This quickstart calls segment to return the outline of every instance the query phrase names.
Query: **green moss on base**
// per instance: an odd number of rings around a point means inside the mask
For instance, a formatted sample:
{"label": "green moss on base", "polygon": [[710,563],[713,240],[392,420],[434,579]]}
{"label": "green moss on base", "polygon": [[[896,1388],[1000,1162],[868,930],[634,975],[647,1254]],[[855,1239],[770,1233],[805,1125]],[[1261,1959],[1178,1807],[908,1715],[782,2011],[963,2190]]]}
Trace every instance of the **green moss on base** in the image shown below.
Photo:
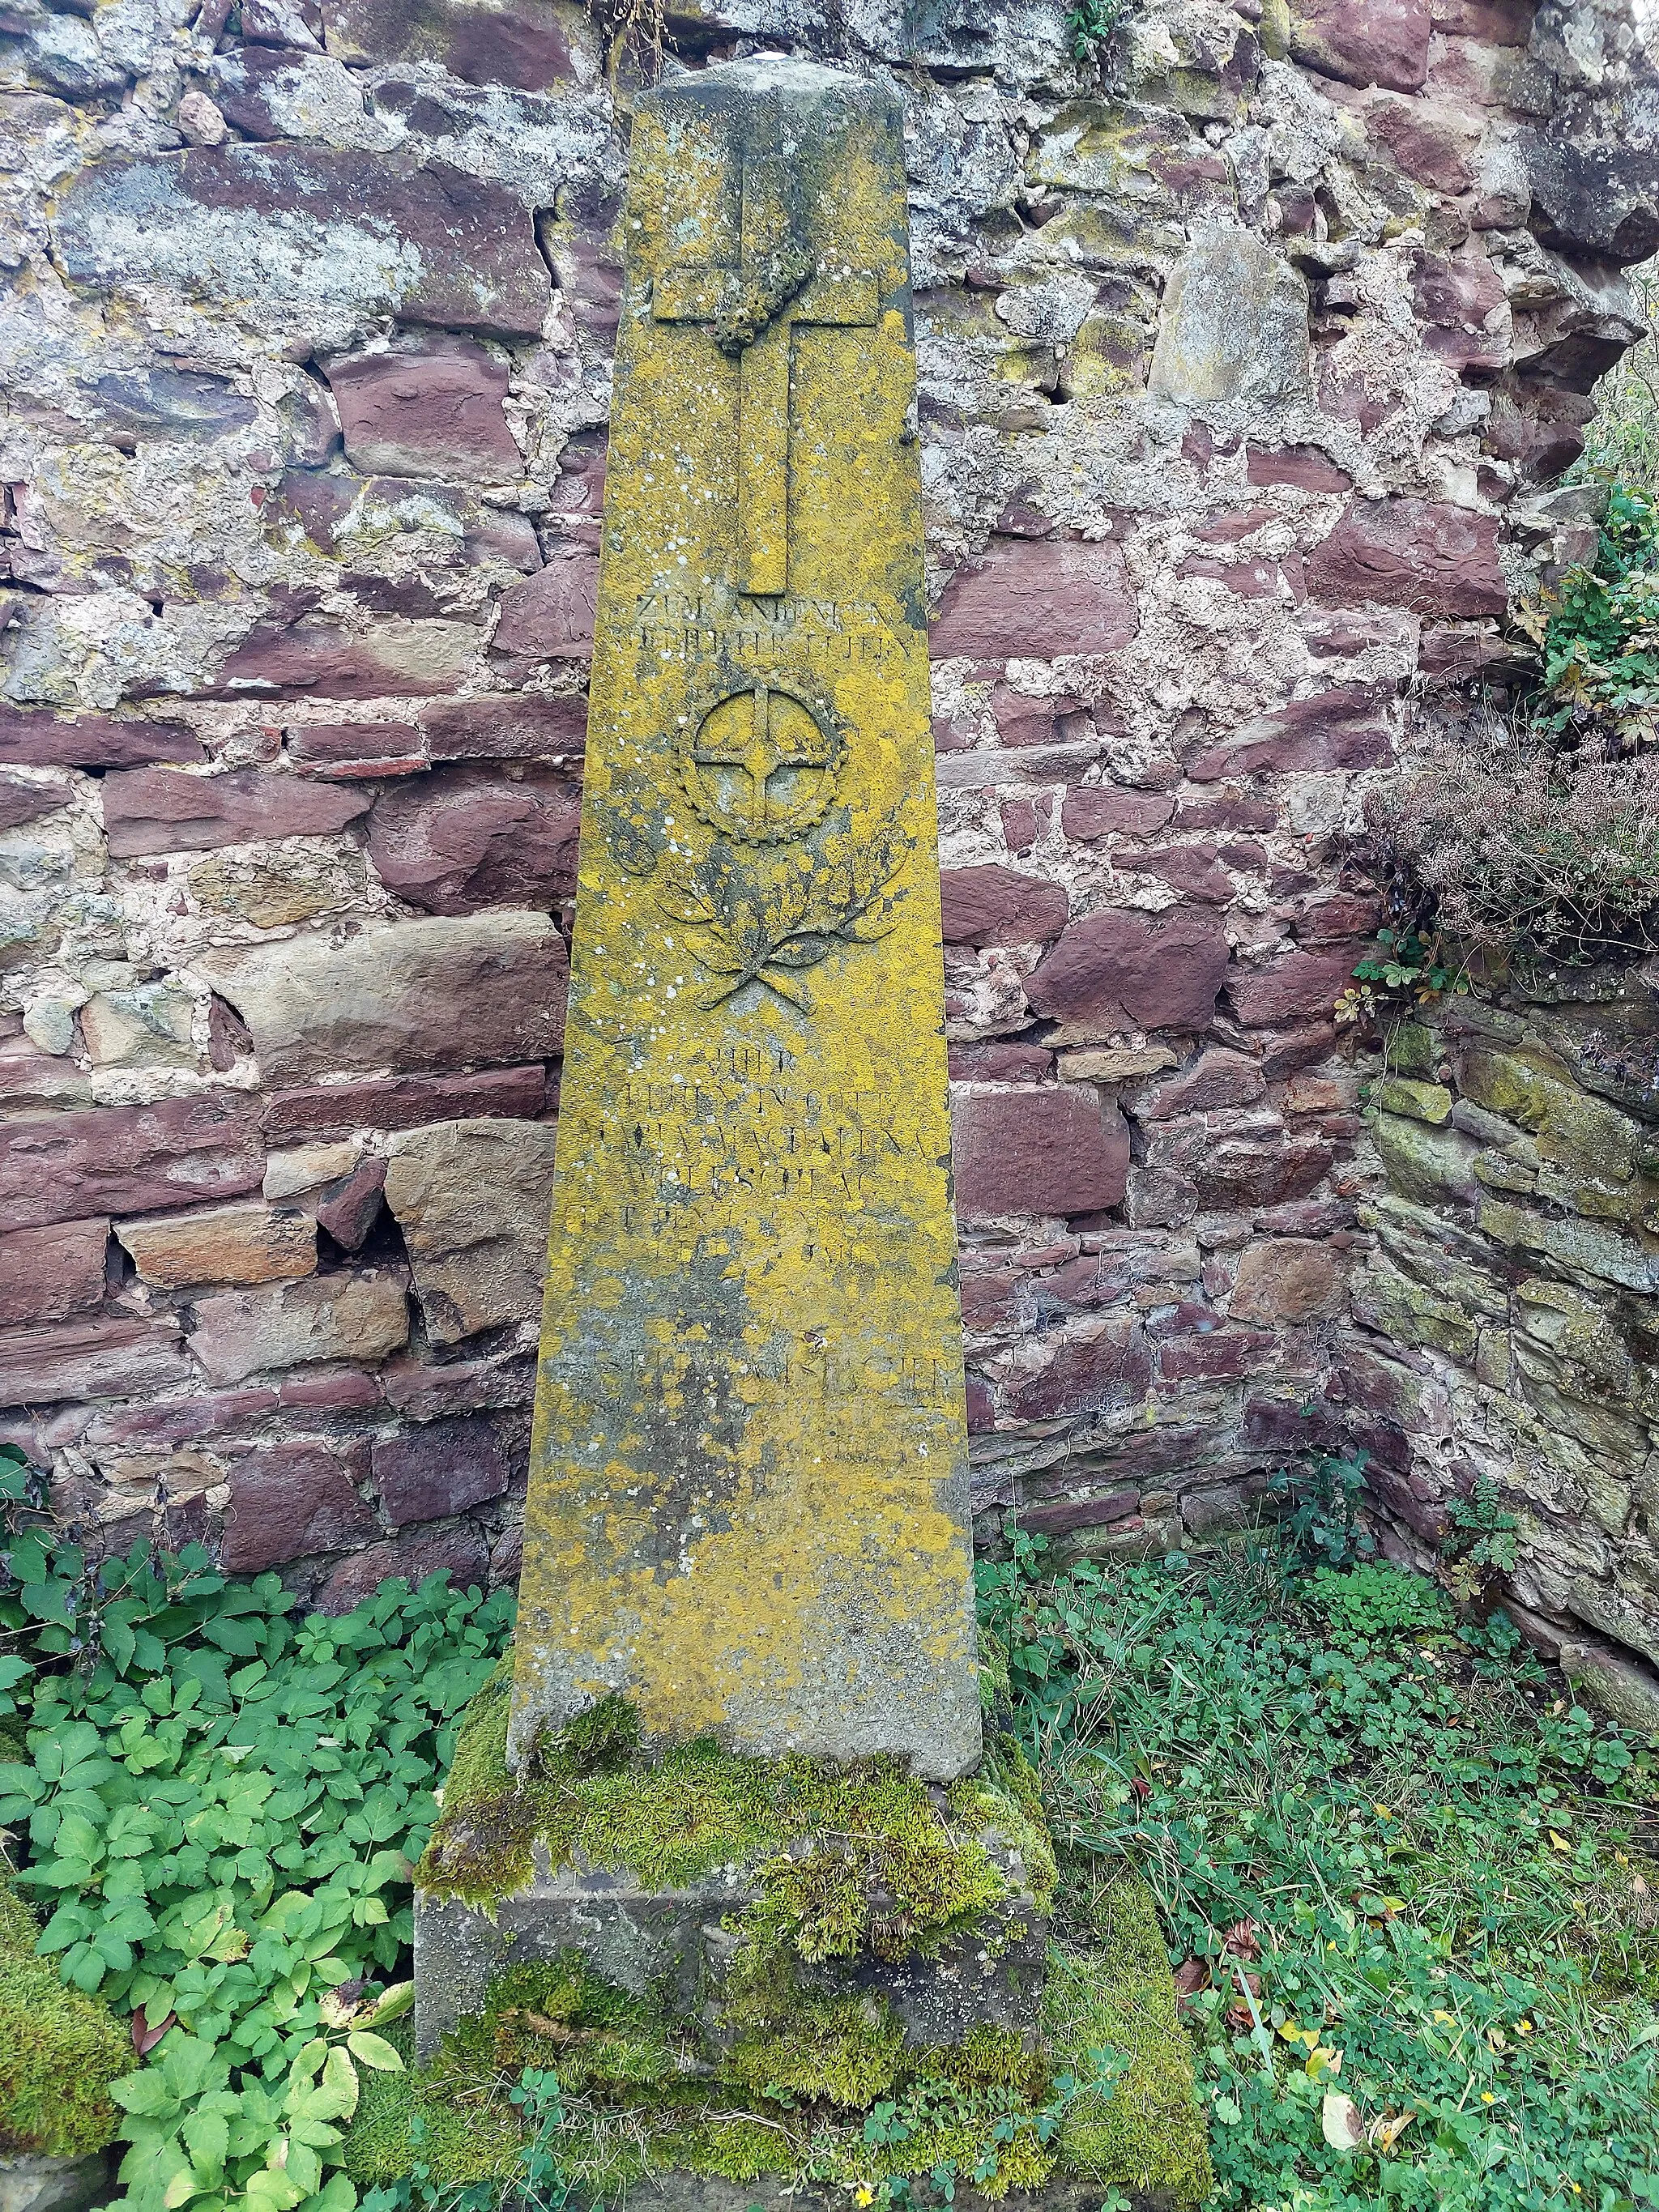
{"label": "green moss on base", "polygon": [[573,1951],[554,1960],[513,1966],[491,1981],[483,2011],[463,2021],[447,2039],[429,2072],[433,2088],[464,2102],[488,2098],[501,2077],[514,2078],[526,2066],[555,2070],[565,2089],[575,2094],[617,2087],[641,2088],[673,2080],[695,2063],[685,2045],[671,2037],[661,2007],[600,1980]]}
{"label": "green moss on base", "polygon": [[533,1774],[515,1778],[506,1765],[512,1663],[505,1659],[471,1704],[462,1723],[439,1822],[416,1875],[418,1887],[435,1901],[455,1899],[484,1909],[529,1883],[538,1842],[554,1864],[631,1872],[647,1887],[682,1887],[722,1867],[750,1865],[763,1893],[755,1911],[755,1936],[786,1942],[807,1961],[872,1954],[892,1960],[936,1945],[1010,1892],[985,1844],[990,1836],[1014,1853],[1020,1882],[1045,1908],[1055,1886],[1055,1867],[1034,1776],[1011,1738],[993,1744],[979,1775],[940,1794],[890,1758],[836,1766],[797,1756],[772,1760],[734,1755],[703,1738],[646,1761],[639,1753],[637,1721],[624,1700],[610,1697],[538,1746]]}
{"label": "green moss on base", "polygon": [[[888,2199],[890,2183],[947,2166],[993,2197],[1039,2187],[1060,2169],[1196,2202],[1208,2186],[1207,2158],[1167,1960],[1145,1887],[1124,1876],[1099,1919],[1101,1953],[1080,1962],[1054,1954],[1044,2040],[983,2026],[953,2045],[916,2048],[880,1995],[812,1986],[820,1962],[928,1956],[965,1934],[993,1950],[1013,1934],[1024,1897],[1047,1910],[1058,1879],[1036,1778],[1011,1737],[994,1737],[978,1775],[946,1790],[928,1787],[891,1759],[847,1765],[739,1758],[705,1739],[645,1759],[632,1708],[612,1697],[538,1747],[533,1774],[514,1778],[505,1760],[512,1667],[504,1662],[464,1719],[439,1824],[416,1877],[427,1896],[485,1908],[527,1884],[539,1849],[556,1865],[630,1874],[647,1888],[688,1887],[718,1869],[741,1870],[750,1901],[726,1923],[737,1942],[721,1975],[717,2026],[674,2014],[668,1990],[635,1996],[600,1981],[579,1954],[507,1970],[492,1983],[483,2012],[455,2029],[424,2072],[375,2078],[349,2142],[349,2170],[362,2183],[407,2172],[412,2120],[425,2129],[420,2156],[443,2185],[501,2178],[511,2164],[520,2120],[505,2092],[526,2067],[556,2074],[566,2105],[557,2152],[579,2192],[609,2197],[647,2172],[686,2169],[747,2184],[775,2172]],[[1129,2070],[1115,2087],[1056,2096],[1058,2075],[1091,2076],[1089,2052],[1122,2051]]]}
{"label": "green moss on base", "polygon": [[118,2116],[107,2094],[111,2081],[131,2071],[135,2063],[128,2033],[104,2005],[64,1985],[54,1962],[34,1955],[40,1929],[31,1913],[7,1887],[0,1885],[0,2153],[26,2152],[74,2159],[100,2149],[114,2138]]}
{"label": "green moss on base", "polygon": [[[956,2045],[908,2050],[884,2005],[797,1995],[788,2029],[745,2039],[713,2071],[676,2041],[656,2005],[602,1984],[575,1958],[508,1971],[491,1990],[487,2015],[462,2027],[427,2071],[364,2076],[362,2104],[347,2145],[348,2171],[363,2185],[405,2175],[416,2154],[444,2185],[506,2178],[520,2144],[520,2121],[504,2090],[526,2064],[558,2073],[567,2111],[558,2147],[562,2169],[581,2193],[608,2197],[648,2172],[686,2169],[750,2185],[766,2173],[808,2174],[852,2191],[929,2172],[950,2160],[965,2181],[992,2152],[996,2168],[980,2186],[991,2197],[1040,2188],[1057,2172],[1139,2191],[1162,2191],[1179,2206],[1196,2206],[1212,2185],[1189,2054],[1150,1892],[1126,1871],[1093,1915],[1103,1947],[1083,1958],[1050,1953],[1043,2050],[1031,2051],[1018,2033],[981,2027]],[[1128,2070],[1105,2093],[1085,2088],[1066,2110],[1056,2139],[1044,2145],[1034,2124],[1063,2071],[1085,2077],[1091,2050],[1123,2053]],[[898,2100],[911,2130],[899,2142],[866,2142],[865,2116],[881,2100]],[[418,2153],[410,2137],[416,2117],[422,2130]]]}
{"label": "green moss on base", "polygon": [[1166,2191],[1182,2206],[1200,2203],[1213,2186],[1203,2120],[1197,2102],[1192,2054],[1178,2016],[1176,1990],[1152,1896],[1139,1876],[1125,1869],[1090,1915],[1103,1941],[1102,1949],[1084,1957],[1051,1951],[1043,2024],[1056,2067],[1078,2066],[1091,2048],[1111,2047],[1127,2055],[1131,2065],[1107,2098],[1086,2092],[1067,2112],[1061,2131],[1060,2154],[1065,2169],[1127,2189]]}

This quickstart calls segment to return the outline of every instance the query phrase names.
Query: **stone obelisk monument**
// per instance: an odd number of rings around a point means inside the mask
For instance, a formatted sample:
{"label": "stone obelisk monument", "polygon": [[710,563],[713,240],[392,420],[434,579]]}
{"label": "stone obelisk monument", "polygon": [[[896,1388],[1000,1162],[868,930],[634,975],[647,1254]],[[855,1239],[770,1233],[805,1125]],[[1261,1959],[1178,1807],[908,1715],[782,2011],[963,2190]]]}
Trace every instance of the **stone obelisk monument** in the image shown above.
{"label": "stone obelisk monument", "polygon": [[890,92],[805,64],[764,58],[674,80],[640,104],[621,238],[626,268],[604,525],[572,982],[512,1705],[511,1758],[613,1691],[630,1701],[650,1743],[711,1735],[738,1753],[900,1756],[929,1778],[960,1775],[979,1758],[962,1367],[951,1214],[928,682],[900,108]]}

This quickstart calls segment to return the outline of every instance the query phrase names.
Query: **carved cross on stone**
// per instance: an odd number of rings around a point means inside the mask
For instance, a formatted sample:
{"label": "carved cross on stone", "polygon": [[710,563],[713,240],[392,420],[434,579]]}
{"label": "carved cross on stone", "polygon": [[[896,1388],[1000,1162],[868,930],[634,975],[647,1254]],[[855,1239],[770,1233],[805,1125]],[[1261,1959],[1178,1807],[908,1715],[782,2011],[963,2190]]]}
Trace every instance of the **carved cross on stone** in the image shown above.
{"label": "carved cross on stone", "polygon": [[[717,826],[752,840],[769,842],[795,834],[817,818],[830,796],[829,780],[836,762],[840,746],[799,702],[762,684],[722,701],[707,717],[691,746],[690,758],[696,770],[738,770],[743,781],[733,789],[722,789],[717,779],[700,773],[696,793]],[[802,779],[790,771],[817,771],[802,787]],[[789,781],[779,787],[781,772]]]}
{"label": "carved cross on stone", "polygon": [[804,240],[799,225],[762,182],[762,164],[743,160],[739,182],[738,258],[736,264],[705,262],[673,264],[658,274],[653,286],[653,310],[659,322],[711,323],[720,349],[738,360],[738,528],[733,586],[746,595],[775,596],[787,590],[793,334],[796,326],[872,326],[879,308],[874,276],[847,267],[828,267]]}

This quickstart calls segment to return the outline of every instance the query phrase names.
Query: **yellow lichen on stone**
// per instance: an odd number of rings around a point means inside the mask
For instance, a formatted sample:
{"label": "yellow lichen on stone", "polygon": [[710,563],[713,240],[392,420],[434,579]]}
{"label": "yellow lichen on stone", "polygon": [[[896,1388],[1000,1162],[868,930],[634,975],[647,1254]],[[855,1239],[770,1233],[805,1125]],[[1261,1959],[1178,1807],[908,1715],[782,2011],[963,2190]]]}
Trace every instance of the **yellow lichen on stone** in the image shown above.
{"label": "yellow lichen on stone", "polygon": [[512,1754],[612,1691],[631,1700],[653,1744],[713,1735],[734,1751],[852,1758],[890,1753],[946,1779],[978,1758],[963,1388],[950,1192],[939,905],[900,112],[886,91],[804,64],[765,60],[674,81],[641,103],[621,235],[626,266],[597,618],[572,984],[521,1597]]}

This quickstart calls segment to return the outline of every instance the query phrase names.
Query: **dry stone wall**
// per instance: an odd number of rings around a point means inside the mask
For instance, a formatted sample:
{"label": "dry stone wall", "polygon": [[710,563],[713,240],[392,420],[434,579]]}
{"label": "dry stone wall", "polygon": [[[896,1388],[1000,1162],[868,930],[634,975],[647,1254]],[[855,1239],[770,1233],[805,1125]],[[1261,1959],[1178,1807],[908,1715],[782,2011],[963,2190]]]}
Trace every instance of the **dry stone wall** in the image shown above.
{"label": "dry stone wall", "polygon": [[[69,1510],[110,1540],[202,1538],[343,1605],[390,1571],[513,1574],[549,1183],[618,276],[609,240],[626,158],[629,74],[590,15],[561,0],[7,0],[0,111],[6,586],[0,713],[0,1405]],[[1054,0],[975,9],[921,0],[717,0],[668,17],[672,67],[780,46],[891,76],[908,111],[959,1215],[978,1507],[1099,1551],[1134,1551],[1238,1523],[1284,1451],[1355,1407],[1354,1346],[1437,1357],[1352,1279],[1375,1261],[1382,1175],[1331,1011],[1377,908],[1340,857],[1362,792],[1444,688],[1504,673],[1507,601],[1587,544],[1583,501],[1547,488],[1578,448],[1595,380],[1640,329],[1619,270],[1659,246],[1659,94],[1621,0],[1139,0],[1094,70],[1075,67]]]}
{"label": "dry stone wall", "polygon": [[1366,1117],[1385,1181],[1360,1209],[1370,1249],[1354,1290],[1356,1323],[1319,1417],[1328,1435],[1344,1429],[1372,1453],[1371,1479],[1407,1554],[1425,1564],[1460,1535],[1447,1504],[1485,1482],[1517,1522],[1509,1604],[1535,1644],[1592,1683],[1617,1715],[1645,1731],[1659,1723],[1659,1474],[1651,1434],[1659,1411],[1654,1299],[1659,1283],[1650,1234],[1659,1203],[1659,1028],[1650,975],[1559,971],[1489,1000],[1459,1000],[1394,1035],[1389,1073],[1370,1089]]}

